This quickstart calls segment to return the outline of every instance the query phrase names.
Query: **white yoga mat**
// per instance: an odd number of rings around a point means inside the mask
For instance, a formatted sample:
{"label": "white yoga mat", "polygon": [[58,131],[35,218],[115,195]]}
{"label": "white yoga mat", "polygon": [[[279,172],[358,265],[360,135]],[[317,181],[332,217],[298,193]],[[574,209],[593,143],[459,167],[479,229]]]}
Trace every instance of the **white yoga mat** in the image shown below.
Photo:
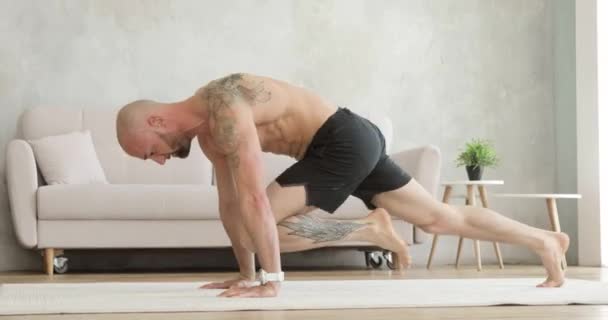
{"label": "white yoga mat", "polygon": [[562,288],[535,288],[536,284],[542,282],[541,278],[504,278],[500,279],[426,279],[404,280],[356,280],[334,281],[286,281],[278,298],[220,298],[215,296],[222,290],[199,290],[200,282],[128,282],[8,284],[0,285],[0,315],[14,314],[90,313],[208,311],[318,309],[374,308],[481,306],[508,304],[531,305],[608,304],[608,283],[604,282],[569,279]]}

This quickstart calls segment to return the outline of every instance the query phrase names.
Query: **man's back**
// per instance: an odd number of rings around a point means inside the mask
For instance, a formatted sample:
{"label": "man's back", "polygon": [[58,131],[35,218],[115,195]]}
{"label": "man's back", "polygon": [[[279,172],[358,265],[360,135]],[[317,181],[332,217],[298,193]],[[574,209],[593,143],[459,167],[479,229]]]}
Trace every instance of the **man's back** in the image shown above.
{"label": "man's back", "polygon": [[331,104],[312,92],[285,82],[266,77],[238,73],[212,81],[196,93],[208,102],[209,108],[222,108],[226,103],[243,102],[251,108],[262,151],[287,155],[298,159],[302,158],[315,133],[328,118],[336,111],[337,107]]}

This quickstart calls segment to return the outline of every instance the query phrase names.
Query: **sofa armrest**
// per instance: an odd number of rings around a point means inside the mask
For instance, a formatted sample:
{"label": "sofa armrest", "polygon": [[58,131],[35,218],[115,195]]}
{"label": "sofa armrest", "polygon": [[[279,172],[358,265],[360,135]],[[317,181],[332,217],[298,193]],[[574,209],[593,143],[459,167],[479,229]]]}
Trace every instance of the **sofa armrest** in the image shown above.
{"label": "sofa armrest", "polygon": [[[415,179],[436,199],[440,176],[441,166],[441,155],[438,147],[431,145],[427,145],[401,151],[390,155],[391,159]],[[428,234],[421,230],[420,228],[414,227],[414,243],[420,243],[425,242],[428,238]]]}
{"label": "sofa armrest", "polygon": [[26,141],[17,139],[10,142],[8,146],[7,153],[6,172],[10,207],[15,231],[19,242],[25,247],[32,248],[37,245],[37,210],[36,193],[39,185],[37,169],[33,151],[31,147]]}

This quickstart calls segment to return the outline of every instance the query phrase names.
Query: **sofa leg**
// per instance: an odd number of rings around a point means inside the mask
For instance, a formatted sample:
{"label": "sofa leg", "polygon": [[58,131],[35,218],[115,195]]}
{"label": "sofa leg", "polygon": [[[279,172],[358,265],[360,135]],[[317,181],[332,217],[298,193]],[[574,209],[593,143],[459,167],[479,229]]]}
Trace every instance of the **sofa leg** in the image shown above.
{"label": "sofa leg", "polygon": [[44,255],[43,260],[44,258],[44,265],[46,274],[50,276],[53,276],[54,267],[53,264],[55,255],[55,251],[54,248],[45,248]]}

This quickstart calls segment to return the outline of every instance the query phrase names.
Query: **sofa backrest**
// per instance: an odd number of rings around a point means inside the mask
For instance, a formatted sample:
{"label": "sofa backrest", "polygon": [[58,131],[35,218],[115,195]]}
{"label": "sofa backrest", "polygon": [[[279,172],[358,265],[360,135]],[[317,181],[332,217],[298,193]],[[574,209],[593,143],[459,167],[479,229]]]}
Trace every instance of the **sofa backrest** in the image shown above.
{"label": "sofa backrest", "polygon": [[186,159],[173,158],[161,166],[151,160],[144,161],[127,155],[118,144],[115,128],[116,116],[118,109],[92,109],[47,107],[31,109],[23,114],[21,121],[21,132],[24,139],[28,140],[41,138],[46,136],[63,134],[75,131],[90,130],[97,154],[109,183],[125,184],[211,184],[212,171],[210,162],[202,153],[196,140],[193,141],[190,156]]}
{"label": "sofa backrest", "polygon": [[289,167],[296,162],[296,160],[287,156],[273,154],[271,153],[264,153],[262,157],[264,165],[264,182],[266,186],[273,181],[285,170]]}

